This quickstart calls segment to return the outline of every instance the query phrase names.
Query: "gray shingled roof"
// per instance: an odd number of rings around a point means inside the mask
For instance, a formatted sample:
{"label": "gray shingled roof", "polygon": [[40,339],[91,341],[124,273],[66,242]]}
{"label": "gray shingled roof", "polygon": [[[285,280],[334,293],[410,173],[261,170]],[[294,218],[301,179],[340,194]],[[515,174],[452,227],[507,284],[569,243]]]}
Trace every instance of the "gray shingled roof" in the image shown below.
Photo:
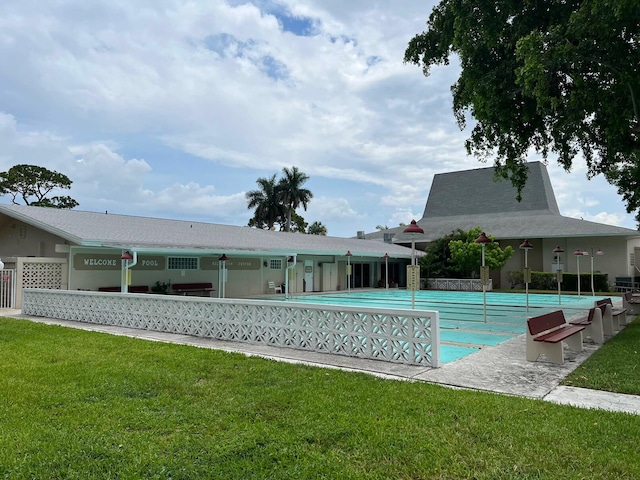
{"label": "gray shingled roof", "polygon": [[[586,237],[609,236],[638,236],[638,232],[634,230],[566,217],[560,215],[540,214],[536,212],[521,212],[517,214],[491,214],[447,217],[423,218],[418,223],[425,231],[423,241],[430,241],[441,237],[459,228],[466,231],[478,227],[497,239]],[[393,240],[409,238],[400,233]]]}
{"label": "gray shingled roof", "polygon": [[[425,232],[424,236],[416,237],[416,241],[429,242],[448,234],[457,229],[468,230],[478,226],[497,239],[585,237],[612,236],[640,236],[639,232],[635,230],[562,216],[559,211],[546,166],[540,162],[530,162],[529,166],[530,174],[519,203],[516,199],[516,191],[509,181],[494,181],[494,168],[490,167],[435,175],[422,219],[417,222]],[[382,240],[385,233],[394,234],[393,242],[410,243],[410,237],[402,233],[404,226],[392,229],[368,234],[364,237],[373,240]]]}
{"label": "gray shingled roof", "polygon": [[530,212],[543,212],[560,215],[549,177],[545,165],[540,162],[530,162],[529,167],[529,175],[525,186],[522,192],[522,202],[516,200],[517,191],[508,180],[494,181],[494,168],[482,168],[464,171],[445,173],[435,175],[422,218],[461,216],[465,216],[481,214],[496,214]]}
{"label": "gray shingled roof", "polygon": [[290,255],[294,254],[343,255],[349,250],[355,256],[381,257],[386,253],[395,258],[411,258],[411,249],[402,246],[385,244],[365,240],[260,230],[247,227],[153,218],[17,205],[0,205],[0,212],[63,238],[75,245],[135,249],[139,251],[170,252],[229,252],[253,254],[257,253]]}

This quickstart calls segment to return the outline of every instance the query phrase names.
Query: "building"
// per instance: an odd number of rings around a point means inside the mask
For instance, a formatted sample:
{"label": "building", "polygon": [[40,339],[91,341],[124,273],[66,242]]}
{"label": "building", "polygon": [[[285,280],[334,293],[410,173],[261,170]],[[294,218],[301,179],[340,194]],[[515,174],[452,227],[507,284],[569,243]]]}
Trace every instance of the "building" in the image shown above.
{"label": "building", "polygon": [[[375,287],[386,278],[386,268],[390,279],[405,279],[405,265],[410,262],[411,250],[401,245],[389,245],[379,242],[295,233],[275,232],[235,226],[18,205],[0,205],[0,257],[8,268],[14,266],[18,271],[16,306],[20,307],[20,286],[81,290],[116,289],[124,284],[151,288],[157,283],[211,283],[215,291],[214,296],[224,295],[239,298],[275,293],[268,284],[287,285],[289,293],[297,293]],[[226,272],[225,288],[221,288],[224,275],[219,269],[223,265]],[[121,260],[127,251],[132,260]],[[223,254],[229,259],[222,264],[219,260]]]}
{"label": "building", "polygon": [[[611,284],[616,278],[640,275],[635,266],[635,249],[640,247],[640,231],[567,217],[560,214],[546,167],[542,162],[530,162],[529,167],[529,177],[519,203],[516,198],[516,190],[509,181],[495,181],[494,167],[438,174],[434,178],[422,218],[416,222],[425,232],[421,238],[417,238],[417,246],[424,250],[429,242],[442,237],[458,229],[467,230],[478,227],[500,242],[501,246],[511,245],[516,253],[502,270],[493,274],[493,285],[499,288],[507,286],[507,272],[524,269],[524,252],[518,248],[526,238],[534,247],[528,253],[528,265],[535,271],[555,271],[558,267],[565,272],[577,273],[579,258],[573,254],[576,250],[585,251],[593,260],[595,270],[607,273]],[[411,239],[402,233],[404,226],[363,235],[367,239],[409,246]],[[588,272],[591,266],[584,255],[581,273]],[[558,257],[552,252],[558,246],[565,251]],[[603,252],[604,256],[594,256],[597,251]]]}
{"label": "building", "polygon": [[[403,227],[345,238],[267,231],[243,227],[195,222],[17,205],[0,205],[0,257],[8,268],[16,268],[18,276],[15,292],[19,308],[21,287],[40,287],[79,290],[118,289],[127,284],[149,290],[157,284],[212,283],[213,295],[243,298],[273,293],[270,282],[293,294],[385,286],[387,280],[394,285],[406,286],[406,265],[410,262],[412,237],[403,233]],[[587,252],[596,271],[607,273],[611,284],[618,277],[636,277],[635,257],[640,254],[640,233],[634,230],[566,217],[560,214],[546,167],[541,162],[531,162],[528,181],[522,193],[522,201],[517,203],[515,190],[508,181],[495,182],[493,167],[439,174],[434,178],[423,216],[417,223],[426,233],[414,237],[418,255],[432,241],[459,229],[465,230],[480,227],[504,246],[511,245],[516,252],[501,272],[492,272],[493,287],[508,287],[507,275],[510,270],[523,270],[525,254],[518,246],[527,238],[533,246],[526,256],[533,271],[553,271],[559,267],[566,272],[577,272],[580,258],[572,254],[577,250]],[[582,274],[591,268],[583,256]],[[558,257],[553,251],[558,246],[565,251]],[[597,251],[605,252],[603,256],[594,256]],[[131,260],[121,260],[130,253]]]}

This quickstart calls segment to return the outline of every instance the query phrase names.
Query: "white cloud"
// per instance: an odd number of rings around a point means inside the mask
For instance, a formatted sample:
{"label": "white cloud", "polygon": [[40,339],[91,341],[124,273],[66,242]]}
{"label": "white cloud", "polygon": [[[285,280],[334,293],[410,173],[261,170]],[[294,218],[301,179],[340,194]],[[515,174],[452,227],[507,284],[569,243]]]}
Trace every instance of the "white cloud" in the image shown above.
{"label": "white cloud", "polygon": [[14,165],[19,158],[21,163],[34,164],[63,173],[73,181],[72,189],[64,194],[69,194],[80,203],[80,209],[99,210],[105,207],[115,206],[117,211],[127,213],[133,206],[140,214],[170,212],[177,216],[185,216],[194,211],[204,212],[211,210],[226,212],[221,217],[231,221],[242,215],[247,216],[246,201],[242,192],[230,195],[216,195],[214,186],[201,186],[193,182],[186,184],[175,183],[157,192],[143,187],[153,168],[143,159],[126,160],[109,146],[101,143],[85,145],[67,145],[65,140],[46,133],[20,131],[14,118],[10,115],[0,113],[0,150],[7,152],[7,156],[0,156],[0,168],[7,169]]}
{"label": "white cloud", "polygon": [[411,209],[398,209],[391,217],[389,221],[386,225],[392,228],[402,225],[409,225],[412,220],[419,220],[422,216],[422,211],[414,213]]}
{"label": "white cloud", "polygon": [[237,221],[238,217],[246,216],[247,220],[241,223],[246,224],[250,215],[247,212],[245,196],[242,192],[228,196],[216,195],[214,186],[202,186],[193,182],[186,185],[180,184],[175,184],[157,193],[153,198],[157,211],[171,211],[185,215],[192,211],[203,212],[211,211],[216,212],[221,218],[225,218],[228,221]]}
{"label": "white cloud", "polygon": [[633,217],[627,214],[623,203],[615,187],[611,185],[600,175],[591,179],[587,179],[587,168],[584,159],[578,157],[573,164],[571,172],[567,172],[554,162],[549,162],[548,169],[550,177],[561,213],[567,216],[618,226],[636,229]]}
{"label": "white cloud", "polygon": [[[373,230],[377,224],[406,222],[422,216],[433,174],[486,166],[466,154],[463,143],[470,131],[459,132],[452,112],[450,87],[460,70],[456,64],[435,68],[427,79],[417,66],[403,64],[404,50],[410,38],[424,29],[434,1],[387,2],[316,0],[182,2],[178,0],[106,0],[33,3],[15,0],[0,3],[0,61],[9,66],[0,75],[0,104],[6,113],[0,115],[0,168],[17,163],[36,163],[68,174],[74,182],[72,192],[84,208],[179,217],[245,224],[251,213],[246,208],[244,192],[255,187],[255,180],[295,165],[312,178],[315,196],[308,213],[300,212],[307,220],[324,222],[332,235],[355,235],[355,230]],[[580,166],[570,176],[549,167],[562,211],[574,208],[585,217],[599,215],[632,226],[615,191],[601,182],[587,182]],[[306,17],[313,23],[313,36],[298,36],[283,30],[273,11],[278,9]]]}
{"label": "white cloud", "polygon": [[625,222],[625,217],[614,213],[601,212],[594,215],[589,215],[584,219],[600,223],[608,224],[610,225],[623,226],[624,220]]}

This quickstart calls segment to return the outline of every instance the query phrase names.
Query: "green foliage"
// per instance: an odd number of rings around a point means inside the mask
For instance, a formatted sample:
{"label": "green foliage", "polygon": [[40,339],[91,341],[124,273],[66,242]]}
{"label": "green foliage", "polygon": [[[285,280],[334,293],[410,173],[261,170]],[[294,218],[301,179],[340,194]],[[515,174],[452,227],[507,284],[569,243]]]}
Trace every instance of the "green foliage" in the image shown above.
{"label": "green foliage", "polygon": [[640,320],[636,319],[632,324],[626,327],[601,347],[584,363],[575,370],[563,381],[563,385],[636,395],[640,394],[640,375],[638,375],[638,366],[640,362]]}
{"label": "green foliage", "polygon": [[413,37],[406,50],[404,60],[421,66],[427,76],[434,65],[447,65],[452,54],[459,58],[462,68],[459,78],[452,88],[454,113],[461,129],[465,128],[466,116],[469,111],[477,121],[466,144],[467,151],[483,159],[494,158],[498,176],[510,180],[521,191],[527,177],[526,159],[531,149],[547,160],[551,153],[557,155],[559,163],[569,171],[577,155],[586,158],[589,177],[603,173],[624,198],[629,212],[640,209],[640,110],[639,106],[640,86],[640,2],[633,0],[512,1],[442,0],[431,13],[426,31]]}
{"label": "green foliage", "polygon": [[291,231],[292,214],[301,204],[306,212],[309,200],[314,196],[311,191],[302,186],[310,178],[294,166],[291,169],[283,168],[283,176],[280,180],[278,186],[279,197],[285,211],[286,216],[285,231]]}
{"label": "green foliage", "polygon": [[529,286],[531,289],[538,290],[552,290],[557,289],[556,277],[556,273],[544,272],[539,272],[531,271],[531,282]]}
{"label": "green foliage", "polygon": [[466,232],[458,229],[443,237],[439,238],[430,243],[420,261],[421,269],[425,273],[428,278],[457,278],[459,275],[452,267],[450,262],[451,256],[449,245],[451,241],[456,240],[466,239]]}
{"label": "green foliage", "polygon": [[[557,290],[556,273],[552,272],[532,272],[532,276],[530,288],[536,290]],[[608,282],[608,275],[604,273],[594,273],[594,288],[595,292],[607,292],[610,290]],[[569,291],[577,291],[577,274],[569,273],[563,273],[562,290]],[[591,278],[590,274],[581,274],[581,292],[591,292]]]}
{"label": "green foliage", "polygon": [[[422,382],[401,382],[363,374],[291,364],[207,349],[147,341],[34,323],[24,320],[0,319],[0,338],[2,342],[0,396],[0,471],[5,478],[72,479],[132,478],[317,479],[389,479],[472,478],[480,480],[506,478],[581,478],[618,479],[640,478],[640,458],[637,454],[640,423],[628,414],[575,408],[531,399],[474,391],[454,390]],[[627,355],[610,364],[603,374],[626,373],[619,383],[637,386],[636,356],[629,354],[636,338],[625,346]]]}
{"label": "green foliage", "polygon": [[517,270],[513,271],[509,271],[507,274],[507,279],[510,283],[511,289],[517,288],[519,286],[524,284],[524,275],[523,271]]}
{"label": "green foliage", "polygon": [[[479,273],[482,262],[482,244],[474,242],[482,232],[481,227],[477,227],[466,232],[466,238],[462,240],[454,240],[449,243],[449,247],[451,252],[451,268],[463,277],[468,277],[475,273]],[[485,245],[485,264],[491,270],[500,270],[514,253],[513,247],[508,246],[502,249],[498,243],[494,241]]]}
{"label": "green foliage", "polygon": [[[291,215],[291,222],[289,231],[294,232],[301,233],[305,233],[308,226],[308,224],[302,216],[297,214],[294,210]],[[283,226],[280,227],[283,228]]]}
{"label": "green foliage", "polygon": [[[608,274],[594,273],[594,288],[595,292],[608,292],[610,289],[608,283]],[[578,287],[578,278],[577,274],[571,273],[563,273],[562,289],[569,291],[577,291]],[[591,292],[591,274],[580,274],[580,288],[581,292]]]}
{"label": "green foliage", "polygon": [[310,178],[295,167],[289,169],[285,167],[283,171],[283,177],[276,181],[276,173],[268,178],[260,178],[256,181],[260,188],[246,193],[245,196],[248,201],[248,209],[255,209],[254,216],[248,221],[248,226],[264,229],[274,230],[276,223],[280,225],[281,230],[290,231],[305,232],[308,224],[295,211],[301,204],[306,211],[308,204],[313,195],[309,190],[301,187]]}
{"label": "green foliage", "polygon": [[170,285],[167,283],[159,281],[156,281],[154,285],[151,286],[151,291],[155,293],[166,293],[168,290]]}
{"label": "green foliage", "polygon": [[[429,245],[420,261],[421,268],[429,278],[468,278],[474,273],[478,273],[480,269],[482,248],[480,244],[475,243],[475,239],[481,234],[481,227],[477,227],[468,231],[458,229],[445,236],[435,240]],[[509,246],[502,250],[497,242],[485,245],[485,264],[492,269],[501,269],[509,258],[514,254],[513,249]]]}
{"label": "green foliage", "polygon": [[25,205],[48,207],[64,209],[71,209],[78,206],[78,202],[69,196],[57,196],[47,197],[54,189],[70,189],[72,182],[66,175],[39,166],[20,164],[12,167],[6,172],[0,172],[0,193],[11,195],[13,204],[19,204],[18,198],[22,199]]}
{"label": "green foliage", "polygon": [[608,180],[614,185],[618,186],[618,192],[626,203],[626,207],[627,213],[631,213],[637,211],[635,218],[638,223],[638,229],[640,229],[640,159],[637,153],[635,153],[632,160],[622,165],[612,165],[611,170],[605,173]]}
{"label": "green foliage", "polygon": [[278,198],[278,185],[276,181],[276,176],[275,174],[268,178],[258,178],[257,182],[259,189],[250,191],[245,194],[248,204],[248,209],[255,209],[254,215],[249,221],[248,226],[264,229],[273,230],[275,223],[282,222],[284,217],[284,209]]}
{"label": "green foliage", "polygon": [[320,235],[324,236],[327,235],[327,228],[320,222],[316,221],[308,227],[307,233],[310,234],[316,235]]}

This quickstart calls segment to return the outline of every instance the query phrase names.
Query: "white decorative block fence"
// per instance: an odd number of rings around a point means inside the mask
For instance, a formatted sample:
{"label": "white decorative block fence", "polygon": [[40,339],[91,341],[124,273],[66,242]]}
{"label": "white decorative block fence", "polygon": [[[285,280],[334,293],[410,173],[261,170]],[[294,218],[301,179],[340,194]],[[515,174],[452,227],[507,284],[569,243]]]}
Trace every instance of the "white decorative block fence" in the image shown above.
{"label": "white decorative block fence", "polygon": [[[482,284],[480,279],[458,279],[436,278],[428,278],[428,288],[435,290],[444,290],[482,292]],[[492,290],[492,279],[490,279],[490,283],[485,290],[489,291]]]}
{"label": "white decorative block fence", "polygon": [[241,342],[386,361],[412,365],[440,367],[439,316],[437,311],[371,308],[324,305],[296,305],[283,301],[265,301],[242,299],[223,299],[143,294],[33,289],[25,289],[22,307],[23,314],[84,322],[190,335],[221,340]]}

